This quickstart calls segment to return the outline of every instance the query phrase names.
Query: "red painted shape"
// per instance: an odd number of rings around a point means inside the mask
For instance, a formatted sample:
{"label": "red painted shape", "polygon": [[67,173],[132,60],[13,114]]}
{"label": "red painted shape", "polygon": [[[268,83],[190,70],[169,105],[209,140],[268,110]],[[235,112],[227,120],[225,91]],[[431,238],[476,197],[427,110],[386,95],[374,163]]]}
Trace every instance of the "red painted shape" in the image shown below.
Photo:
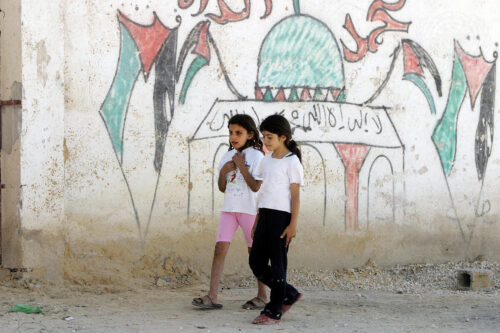
{"label": "red painted shape", "polygon": [[263,19],[267,17],[271,14],[272,10],[272,0],[265,0],[266,10],[265,14],[260,18]]}
{"label": "red painted shape", "polygon": [[352,62],[356,62],[362,59],[366,54],[368,50],[368,43],[367,39],[365,39],[359,36],[355,29],[351,17],[347,13],[344,27],[350,34],[354,39],[357,45],[356,51],[352,51],[343,44],[344,53],[344,57],[347,61]]}
{"label": "red painted shape", "polygon": [[193,4],[194,0],[178,0],[178,6],[183,9],[189,8],[192,4]]}
{"label": "red painted shape", "polygon": [[331,89],[331,92],[335,102],[336,101],[337,101],[339,95],[341,91],[341,89],[333,88],[335,89]]}
{"label": "red painted shape", "polygon": [[407,32],[411,22],[401,22],[396,20],[387,13],[387,11],[399,11],[405,4],[407,0],[400,0],[395,3],[386,3],[381,0],[374,0],[370,6],[367,17],[367,21],[384,23],[383,25],[372,30],[366,38],[362,38],[355,30],[351,17],[347,13],[344,28],[348,31],[355,41],[357,46],[355,51],[349,50],[343,42],[344,58],[350,62],[356,62],[362,59],[366,54],[369,51],[373,53],[376,52],[379,46],[377,39],[380,35],[388,31],[398,31]]}
{"label": "red painted shape", "polygon": [[359,171],[366,157],[370,148],[364,145],[350,144],[335,144],[344,162],[346,177],[346,200],[345,204],[346,216],[346,229],[351,230],[358,230],[358,193]]}
{"label": "red painted shape", "polygon": [[283,89],[279,89],[278,93],[275,98],[276,101],[284,101],[286,100],[285,95]]}
{"label": "red painted shape", "polygon": [[383,26],[373,30],[368,37],[368,47],[370,52],[374,52],[377,51],[379,44],[376,39],[382,34],[388,31],[396,31],[407,32],[409,28],[410,23],[401,22],[396,20],[389,15],[386,11],[381,9],[381,10],[376,11],[372,19],[373,22],[381,22],[385,24]]}
{"label": "red painted shape", "polygon": [[146,77],[148,76],[151,68],[163,44],[168,37],[172,30],[164,26],[158,18],[155,12],[153,23],[147,26],[138,24],[139,23],[134,22],[129,19],[119,11],[118,19],[127,28],[135,42],[138,49],[144,73]]}
{"label": "red painted shape", "polygon": [[312,100],[312,97],[311,96],[308,88],[304,88],[301,94],[301,98],[300,96],[301,101],[308,101]]}
{"label": "red painted shape", "polygon": [[409,44],[405,42],[403,42],[404,62],[404,73],[407,74],[413,73],[416,74],[423,75],[423,70],[417,57],[413,50]]}
{"label": "red painted shape", "polygon": [[206,21],[201,27],[200,29],[200,33],[196,47],[193,51],[193,53],[197,54],[203,57],[209,62],[210,60],[210,53],[208,41],[208,29],[210,25],[210,21]]}
{"label": "red painted shape", "polygon": [[263,100],[263,95],[259,87],[256,87],[255,90],[255,98],[258,100]]}
{"label": "red painted shape", "polygon": [[200,7],[198,13],[197,13],[192,16],[196,16],[199,15],[205,10],[208,3],[208,0],[201,0],[200,3]]}
{"label": "red painted shape", "polygon": [[245,8],[240,12],[235,12],[226,4],[224,0],[218,0],[218,5],[221,12],[221,15],[209,14],[205,14],[210,18],[216,22],[220,24],[225,24],[231,22],[240,21],[249,17],[250,13],[250,0],[244,0]]}
{"label": "red painted shape", "polygon": [[370,6],[367,17],[367,20],[369,20],[373,21],[373,16],[376,11],[380,9],[386,9],[390,11],[397,11],[401,9],[405,4],[407,0],[399,0],[398,2],[394,3],[385,3],[384,1],[380,0],[375,0]]}
{"label": "red painted shape", "polygon": [[464,70],[469,90],[472,108],[474,107],[479,91],[483,84],[486,77],[492,68],[494,63],[487,62],[483,55],[473,56],[466,53],[458,42],[456,40],[455,45],[455,49]]}

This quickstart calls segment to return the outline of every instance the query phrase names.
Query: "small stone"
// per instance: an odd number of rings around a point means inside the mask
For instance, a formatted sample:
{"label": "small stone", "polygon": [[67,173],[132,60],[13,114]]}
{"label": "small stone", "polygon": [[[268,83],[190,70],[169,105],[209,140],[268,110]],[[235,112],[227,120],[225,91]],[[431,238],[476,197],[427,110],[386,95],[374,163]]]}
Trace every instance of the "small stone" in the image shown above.
{"label": "small stone", "polygon": [[157,278],[156,285],[158,287],[167,287],[168,285],[168,283],[164,280],[160,278],[158,280]]}

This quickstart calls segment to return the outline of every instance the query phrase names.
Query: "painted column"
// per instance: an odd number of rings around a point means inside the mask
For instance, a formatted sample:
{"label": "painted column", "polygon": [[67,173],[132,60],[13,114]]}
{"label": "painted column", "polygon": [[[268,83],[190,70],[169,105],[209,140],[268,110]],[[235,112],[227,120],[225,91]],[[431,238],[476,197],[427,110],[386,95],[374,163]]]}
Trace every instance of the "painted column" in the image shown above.
{"label": "painted column", "polygon": [[335,144],[336,147],[343,161],[345,167],[346,189],[345,216],[346,230],[358,230],[358,194],[359,172],[370,148],[364,145],[350,144]]}

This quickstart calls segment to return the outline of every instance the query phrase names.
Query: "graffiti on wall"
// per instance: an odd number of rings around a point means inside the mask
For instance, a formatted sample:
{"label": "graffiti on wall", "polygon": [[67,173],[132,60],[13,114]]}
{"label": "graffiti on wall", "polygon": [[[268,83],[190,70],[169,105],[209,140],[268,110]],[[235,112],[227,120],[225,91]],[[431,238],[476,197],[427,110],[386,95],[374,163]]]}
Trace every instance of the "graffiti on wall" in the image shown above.
{"label": "graffiti on wall", "polygon": [[[387,107],[373,107],[343,102],[323,101],[268,101],[257,99],[244,101],[229,101],[217,100],[199,124],[189,143],[190,156],[188,161],[190,182],[195,169],[206,157],[207,151],[197,155],[190,152],[202,144],[218,148],[213,150],[213,169],[221,147],[227,146],[227,128],[229,119],[236,114],[247,114],[253,117],[258,124],[269,115],[280,114],[289,120],[294,133],[294,139],[304,148],[311,148],[313,153],[321,160],[322,180],[322,224],[327,225],[326,217],[328,206],[332,204],[328,199],[330,190],[325,170],[328,165],[323,156],[337,155],[343,168],[337,172],[344,174],[345,198],[344,207],[345,229],[355,231],[361,229],[358,221],[360,214],[358,200],[360,192],[364,192],[364,197],[369,198],[371,170],[382,156],[389,161],[390,174],[404,173],[404,146],[389,115]],[[402,213],[403,207],[396,207],[394,200],[395,196],[404,196],[404,191],[400,183],[397,189],[393,185],[392,196],[391,217],[395,216],[398,210]],[[195,201],[196,190],[188,189],[188,217],[192,206],[200,206],[206,199],[199,195],[199,201]],[[210,174],[212,190],[211,213],[215,214],[214,195],[216,186],[215,171]],[[370,172],[360,175],[361,168],[370,168]],[[367,212],[376,209],[366,201]]]}
{"label": "graffiti on wall", "polygon": [[452,218],[456,220],[463,238],[469,243],[472,240],[475,224],[468,224],[469,230],[468,235],[463,227],[455,205],[452,192],[449,185],[448,179],[455,163],[457,154],[458,122],[461,109],[468,90],[471,110],[473,110],[480,91],[481,95],[479,118],[475,137],[474,150],[477,177],[481,184],[475,209],[475,217],[484,218],[491,208],[490,200],[481,201],[485,175],[488,162],[492,149],[494,130],[494,110],[496,83],[496,63],[497,53],[495,52],[493,61],[487,61],[482,53],[476,56],[466,53],[456,40],[450,91],[448,97],[446,107],[432,134],[432,138],[441,161],[444,176],[446,180],[454,214]]}
{"label": "graffiti on wall", "polygon": [[[440,160],[450,199],[453,213],[449,218],[456,221],[462,237],[465,242],[469,244],[473,236],[474,224],[469,224],[469,232],[465,231],[458,213],[448,179],[456,158],[458,117],[468,90],[472,112],[480,91],[481,95],[480,112],[475,138],[475,160],[477,176],[481,184],[474,215],[483,219],[492,207],[488,199],[481,203],[486,169],[492,148],[494,125],[493,119],[494,109],[494,98],[496,90],[496,64],[497,52],[493,54],[494,61],[487,61],[481,51],[479,55],[473,56],[464,51],[459,42],[454,41],[455,47],[451,85],[445,110],[435,127],[431,138],[435,146]],[[432,115],[436,115],[435,98],[432,91],[426,83],[425,72],[430,73],[435,85],[438,97],[442,97],[442,79],[435,63],[430,55],[421,45],[410,39],[402,39],[392,53],[392,62],[383,82],[370,98],[364,103],[372,103],[381,93],[389,81],[399,55],[402,49],[404,70],[403,80],[410,81],[422,92],[426,99]],[[368,52],[375,53],[382,42],[376,41],[380,35],[388,31],[407,32],[411,22],[406,23],[397,21],[390,16],[386,11],[398,11],[406,4],[405,0],[390,4],[385,3],[381,0],[374,0],[368,9],[367,21],[384,23],[382,27],[374,28],[367,38],[362,38],[357,34],[350,16],[346,15],[346,23],[344,27],[356,41],[357,50],[352,51],[343,43],[345,60],[349,62],[357,62],[366,56]],[[378,16],[378,20],[373,19]]]}
{"label": "graffiti on wall", "polygon": [[[214,53],[229,89],[238,99],[246,99],[236,89],[230,79],[215,41],[210,32],[210,21],[201,21],[190,31],[177,56],[178,30],[182,22],[180,16],[177,17],[178,26],[171,28],[164,25],[155,12],[151,25],[145,25],[135,22],[119,11],[117,17],[120,31],[120,49],[116,72],[111,86],[99,111],[108,133],[130,197],[140,238],[146,239],[155,203],[165,152],[165,146],[169,129],[175,113],[175,97],[177,84],[184,78],[179,97],[179,103],[183,104],[193,79],[201,69],[209,64]],[[155,69],[155,78],[153,96],[155,131],[155,145],[154,168],[157,174],[156,185],[147,222],[144,226],[139,216],[132,191],[126,174],[123,168],[124,140],[124,132],[130,99],[137,81],[142,73],[144,80],[148,81],[153,65]],[[206,14],[209,18],[218,23],[223,24],[248,18],[250,14],[250,2],[245,0],[245,9],[240,13],[233,12],[223,0],[219,0],[220,15]],[[193,1],[179,0],[179,7],[185,9],[192,5]],[[266,0],[267,8],[265,18],[272,10],[272,1]],[[208,0],[200,0],[200,14],[205,9]],[[184,63],[191,61],[184,75],[183,73]]]}
{"label": "graffiti on wall", "polygon": [[[235,11],[223,0],[217,0],[218,13],[206,13],[208,0],[200,0],[194,16],[204,15],[208,19],[199,21],[190,31],[178,52],[178,30],[182,23],[179,17],[177,27],[167,28],[155,14],[151,25],[140,25],[118,12],[120,35],[120,53],[114,80],[100,110],[127,187],[141,238],[146,238],[156,198],[156,193],[164,159],[167,135],[175,114],[176,103],[185,104],[189,97],[189,91],[198,73],[213,62],[219,66],[228,89],[236,99],[232,101],[216,101],[210,110],[199,117],[199,126],[189,140],[189,160],[188,219],[194,203],[191,168],[197,156],[191,153],[193,146],[204,141],[214,143],[212,170],[221,149],[227,145],[227,120],[235,113],[248,113],[259,122],[267,115],[278,113],[284,114],[293,126],[295,139],[319,156],[323,173],[322,224],[326,225],[329,189],[326,169],[332,167],[324,157],[333,153],[341,164],[344,177],[344,229],[354,231],[368,228],[375,219],[375,180],[378,174],[389,175],[386,205],[392,209],[386,218],[395,223],[398,215],[404,217],[405,205],[404,179],[396,181],[394,175],[405,173],[405,147],[390,116],[391,106],[377,107],[371,106],[388,84],[399,61],[403,64],[403,80],[410,82],[421,92],[427,103],[430,117],[438,117],[431,139],[435,146],[447,185],[454,216],[449,217],[456,222],[464,241],[470,243],[473,232],[467,233],[462,226],[448,181],[457,156],[457,123],[468,91],[472,111],[479,97],[480,110],[474,145],[476,173],[481,186],[475,210],[477,218],[484,218],[491,208],[490,201],[481,199],[485,176],[492,149],[496,84],[496,52],[492,61],[487,61],[483,55],[474,56],[467,53],[456,40],[450,89],[445,109],[440,116],[435,101],[442,96],[442,77],[430,54],[415,40],[402,38],[391,53],[392,59],[381,83],[365,102],[347,103],[344,62],[353,63],[377,52],[383,44],[382,36],[386,33],[408,33],[412,22],[393,18],[406,5],[406,0],[389,3],[382,0],[373,0],[368,8],[366,21],[378,25],[363,38],[358,32],[351,17],[347,12],[344,27],[355,42],[356,48],[350,48],[342,41],[342,50],[328,24],[301,12],[299,0],[293,0],[294,14],[281,19],[270,29],[260,46],[253,100],[241,94],[230,79],[217,44],[210,31],[212,22],[222,25],[248,19],[252,11],[252,0],[242,0],[242,11]],[[124,153],[123,136],[130,97],[140,76],[148,81],[152,66],[156,67],[153,99],[155,127],[155,147],[154,168],[157,174],[156,188],[147,222],[143,226],[139,218],[132,193],[122,166]],[[178,0],[178,7],[188,12],[194,4],[195,0]],[[265,10],[260,19],[268,18],[273,8],[271,0],[264,0]],[[214,175],[212,171],[212,212],[214,212]],[[175,101],[176,91],[180,100]]]}
{"label": "graffiti on wall", "polygon": [[[174,111],[175,62],[177,41],[177,27],[169,28],[162,24],[155,13],[153,21],[150,25],[140,25],[130,20],[119,11],[118,18],[120,30],[120,51],[116,73],[109,91],[100,109],[100,114],[104,122],[109,135],[125,182],[130,196],[140,237],[142,238],[141,225],[134,199],[128,180],[123,168],[124,141],[123,137],[129,103],[136,82],[142,72],[145,81],[148,80],[152,65],[156,66],[156,71],[154,89],[154,112],[156,139],[156,146],[154,162],[154,168],[160,178],[166,138]],[[168,96],[169,102],[165,103]]]}
{"label": "graffiti on wall", "polygon": [[[220,12],[220,14],[209,13],[205,15],[211,19],[216,23],[223,24],[240,21],[246,19],[250,17],[251,5],[251,0],[243,0],[244,8],[239,12],[232,10],[230,6],[226,4],[225,0],[218,0],[217,4]],[[178,4],[181,9],[186,9],[192,6],[195,0],[178,0]],[[208,4],[208,0],[200,0],[198,12],[191,15],[198,16],[204,12]],[[260,18],[265,18],[271,14],[272,8],[272,0],[265,0],[266,9],[264,15]]]}
{"label": "graffiti on wall", "polygon": [[370,6],[367,15],[367,21],[370,22],[382,23],[382,25],[372,30],[367,37],[363,38],[357,33],[351,18],[349,14],[346,15],[345,23],[344,27],[354,39],[357,47],[355,51],[351,50],[342,42],[344,51],[344,57],[347,62],[356,62],[365,57],[368,52],[375,53],[383,42],[378,39],[385,33],[391,31],[408,32],[411,22],[402,22],[395,19],[387,12],[390,11],[399,11],[405,4],[407,0],[400,0],[395,3],[387,3],[382,0],[374,0]]}

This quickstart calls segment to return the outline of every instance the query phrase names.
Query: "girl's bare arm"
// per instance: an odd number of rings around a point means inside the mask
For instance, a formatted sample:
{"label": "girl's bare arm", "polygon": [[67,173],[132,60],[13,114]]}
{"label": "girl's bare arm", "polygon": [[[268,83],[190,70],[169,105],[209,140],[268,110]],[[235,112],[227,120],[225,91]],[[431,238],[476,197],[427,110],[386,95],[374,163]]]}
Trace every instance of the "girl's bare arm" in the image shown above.
{"label": "girl's bare arm", "polygon": [[227,183],[226,182],[226,174],[231,171],[236,170],[236,167],[234,163],[235,162],[229,161],[221,168],[218,180],[218,186],[219,190],[223,193],[225,192]]}

